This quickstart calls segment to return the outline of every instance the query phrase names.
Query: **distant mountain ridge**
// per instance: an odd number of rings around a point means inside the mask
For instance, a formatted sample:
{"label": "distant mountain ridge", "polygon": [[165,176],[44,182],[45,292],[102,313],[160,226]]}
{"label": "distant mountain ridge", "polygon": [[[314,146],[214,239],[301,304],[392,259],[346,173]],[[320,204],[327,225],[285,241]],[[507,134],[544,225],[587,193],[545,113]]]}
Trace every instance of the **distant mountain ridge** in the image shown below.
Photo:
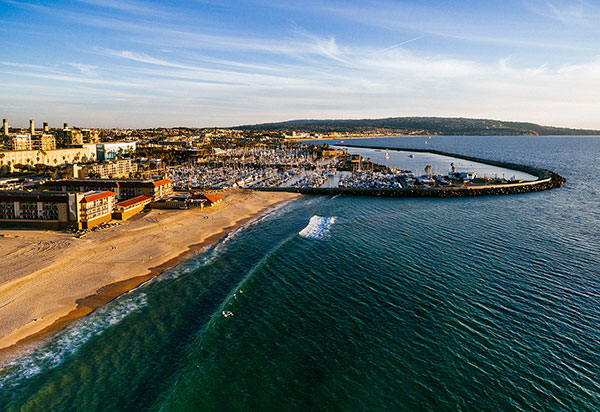
{"label": "distant mountain ridge", "polygon": [[233,129],[273,130],[326,133],[334,132],[376,134],[396,133],[401,134],[464,135],[600,135],[600,130],[578,129],[544,126],[533,123],[505,121],[485,119],[428,117],[391,117],[393,118],[370,119],[352,119],[324,120],[308,119],[240,126]]}

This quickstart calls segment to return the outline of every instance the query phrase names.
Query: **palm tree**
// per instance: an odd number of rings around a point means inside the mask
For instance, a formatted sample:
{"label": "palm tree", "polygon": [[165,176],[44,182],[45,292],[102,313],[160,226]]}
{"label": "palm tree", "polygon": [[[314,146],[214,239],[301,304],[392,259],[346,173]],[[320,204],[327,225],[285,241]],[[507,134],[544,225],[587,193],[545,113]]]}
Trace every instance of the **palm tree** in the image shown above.
{"label": "palm tree", "polygon": [[429,175],[431,175],[432,169],[432,165],[426,165],[424,169],[426,174]]}

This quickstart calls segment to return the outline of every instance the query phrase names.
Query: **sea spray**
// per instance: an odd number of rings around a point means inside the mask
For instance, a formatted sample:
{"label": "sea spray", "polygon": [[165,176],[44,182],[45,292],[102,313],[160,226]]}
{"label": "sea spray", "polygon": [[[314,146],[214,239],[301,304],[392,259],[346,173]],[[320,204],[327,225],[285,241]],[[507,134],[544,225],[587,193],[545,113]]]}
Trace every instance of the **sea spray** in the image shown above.
{"label": "sea spray", "polygon": [[320,239],[324,238],[327,234],[330,227],[334,224],[336,220],[336,216],[328,217],[323,217],[315,215],[310,220],[308,225],[303,229],[299,233],[300,236],[309,239]]}

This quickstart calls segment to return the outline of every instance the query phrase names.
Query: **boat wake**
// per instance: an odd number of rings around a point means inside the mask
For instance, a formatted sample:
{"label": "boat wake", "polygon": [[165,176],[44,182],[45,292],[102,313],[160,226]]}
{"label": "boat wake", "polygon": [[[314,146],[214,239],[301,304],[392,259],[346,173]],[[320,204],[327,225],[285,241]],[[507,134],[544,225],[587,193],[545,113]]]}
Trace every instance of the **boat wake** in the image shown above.
{"label": "boat wake", "polygon": [[323,217],[314,215],[310,220],[308,225],[302,230],[299,233],[300,236],[305,238],[312,239],[320,239],[324,238],[327,234],[330,227],[334,224],[336,220],[336,216],[330,217]]}

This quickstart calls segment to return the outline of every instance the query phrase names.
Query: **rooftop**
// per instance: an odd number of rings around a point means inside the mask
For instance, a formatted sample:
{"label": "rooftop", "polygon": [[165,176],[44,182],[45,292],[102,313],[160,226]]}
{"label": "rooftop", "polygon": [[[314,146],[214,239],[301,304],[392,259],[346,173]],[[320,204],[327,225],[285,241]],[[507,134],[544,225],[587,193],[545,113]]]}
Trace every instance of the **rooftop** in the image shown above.
{"label": "rooftop", "polygon": [[96,192],[88,194],[85,195],[81,201],[81,203],[86,203],[91,202],[96,200],[100,200],[106,198],[117,196],[117,194],[113,192],[109,191],[103,191],[101,192]]}
{"label": "rooftop", "polygon": [[125,208],[134,205],[138,203],[141,203],[145,201],[152,200],[152,197],[143,195],[135,197],[134,198],[123,201],[116,204],[117,207]]}
{"label": "rooftop", "polygon": [[0,201],[10,201],[39,202],[64,202],[68,201],[68,194],[61,192],[40,192],[18,191],[0,191]]}

